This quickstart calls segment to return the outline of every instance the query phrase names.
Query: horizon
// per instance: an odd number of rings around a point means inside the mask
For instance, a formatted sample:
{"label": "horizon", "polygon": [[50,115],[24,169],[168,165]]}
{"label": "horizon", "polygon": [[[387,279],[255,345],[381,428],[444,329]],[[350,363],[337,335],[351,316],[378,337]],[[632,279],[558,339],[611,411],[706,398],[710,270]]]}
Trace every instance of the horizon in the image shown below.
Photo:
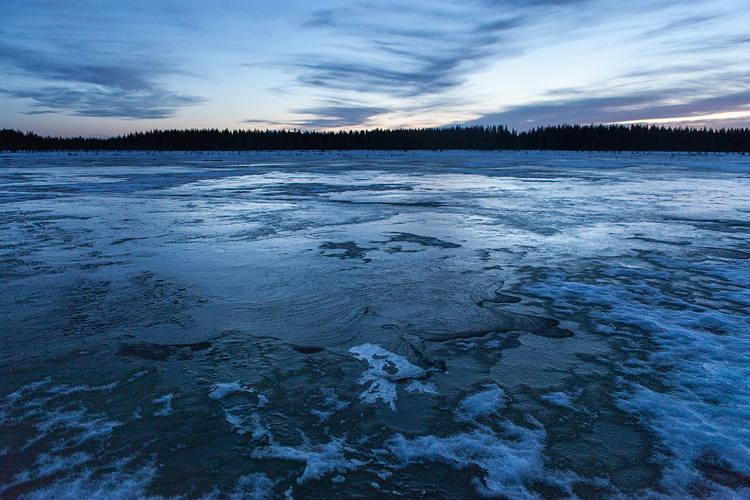
{"label": "horizon", "polygon": [[677,131],[703,131],[719,133],[723,131],[750,131],[750,126],[727,127],[693,126],[679,124],[669,125],[654,123],[593,123],[589,124],[571,123],[560,123],[556,124],[541,125],[522,130],[517,130],[501,124],[493,125],[463,125],[459,124],[429,127],[410,128],[404,127],[388,129],[380,128],[357,129],[353,128],[327,129],[302,129],[296,128],[288,129],[282,128],[274,129],[213,127],[209,128],[165,129],[147,129],[126,131],[117,135],[83,135],[55,136],[38,134],[34,131],[3,128],[0,131],[10,131],[27,135],[32,134],[44,139],[58,139],[62,140],[79,139],[107,140],[127,137],[134,134],[144,134],[170,132],[185,133],[183,132],[278,133],[339,134],[352,132],[356,133],[409,131],[440,130],[448,130],[456,128],[463,128],[482,127],[489,130],[495,127],[499,130],[504,128],[509,133],[518,135],[535,131],[569,127],[574,128],[620,127],[631,128],[635,127],[650,128],[659,128]]}
{"label": "horizon", "polygon": [[750,152],[750,128],[710,129],[639,125],[563,125],[540,127],[533,130],[519,132],[503,126],[478,126],[411,129],[378,129],[354,131],[251,130],[208,129],[166,130],[153,130],[106,138],[79,137],[42,137],[30,132],[25,133],[6,129],[0,130],[0,151],[97,150],[220,151],[277,150],[521,150],[632,151],[733,152],[744,153]]}
{"label": "horizon", "polygon": [[645,0],[621,6],[598,0],[538,0],[524,3],[502,0],[388,2],[374,6],[351,1],[329,0],[310,5],[294,0],[265,4],[226,1],[207,7],[197,2],[133,2],[126,5],[104,5],[88,0],[58,4],[41,1],[7,6],[0,15],[5,30],[0,35],[0,128],[28,131],[47,137],[114,137],[138,131],[206,129],[334,131],[503,125],[518,132],[564,124],[619,125],[642,124],[671,127],[742,128],[750,127],[750,34],[750,11],[735,1],[719,0],[674,4]]}

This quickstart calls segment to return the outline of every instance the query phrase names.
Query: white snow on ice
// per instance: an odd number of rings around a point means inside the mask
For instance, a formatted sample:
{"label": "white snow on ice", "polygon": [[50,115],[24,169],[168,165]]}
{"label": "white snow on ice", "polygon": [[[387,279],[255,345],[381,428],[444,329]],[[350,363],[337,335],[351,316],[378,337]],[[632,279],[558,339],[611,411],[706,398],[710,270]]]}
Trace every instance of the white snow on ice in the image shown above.
{"label": "white snow on ice", "polygon": [[504,391],[494,383],[493,385],[486,386],[487,390],[472,395],[467,397],[460,402],[457,412],[457,418],[460,420],[471,420],[493,414],[504,408],[508,399]]}
{"label": "white snow on ice", "polygon": [[239,381],[224,383],[214,383],[209,392],[209,398],[217,400],[223,398],[229,394],[241,392],[253,392],[253,389],[247,388]]}
{"label": "white snow on ice", "polygon": [[340,473],[361,467],[364,463],[356,459],[347,459],[344,453],[356,451],[351,447],[346,445],[344,439],[334,439],[327,443],[301,448],[296,448],[285,446],[270,446],[264,449],[256,450],[251,453],[254,458],[276,458],[301,462],[305,463],[304,471],[296,480],[299,485],[311,479],[317,479],[334,472]]}
{"label": "white snow on ice", "polygon": [[409,362],[405,357],[391,352],[377,345],[368,343],[350,348],[349,352],[353,353],[357,359],[367,362],[370,367],[362,375],[359,381],[360,385],[370,384],[366,391],[361,394],[360,398],[367,403],[374,403],[380,400],[387,404],[395,411],[397,396],[396,390],[397,384],[405,379],[412,379],[424,376],[427,371]]}

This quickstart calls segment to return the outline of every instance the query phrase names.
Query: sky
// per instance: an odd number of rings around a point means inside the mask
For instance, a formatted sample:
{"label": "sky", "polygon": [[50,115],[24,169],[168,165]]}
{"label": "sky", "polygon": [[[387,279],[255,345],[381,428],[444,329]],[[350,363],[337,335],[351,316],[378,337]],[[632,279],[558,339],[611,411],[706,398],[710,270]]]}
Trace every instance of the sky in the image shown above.
{"label": "sky", "polygon": [[135,131],[194,128],[335,130],[466,125],[505,125],[517,131],[556,124],[643,123],[698,127],[750,127],[750,0],[663,1],[659,0],[413,0],[368,2],[335,0],[198,1],[0,0],[0,127],[54,136],[110,137]]}

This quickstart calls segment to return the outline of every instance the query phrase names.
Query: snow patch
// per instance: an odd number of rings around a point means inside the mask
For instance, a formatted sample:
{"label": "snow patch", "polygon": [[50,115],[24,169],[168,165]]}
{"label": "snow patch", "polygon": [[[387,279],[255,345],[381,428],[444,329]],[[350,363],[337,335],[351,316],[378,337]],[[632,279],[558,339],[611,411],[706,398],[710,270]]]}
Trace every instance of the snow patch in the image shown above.
{"label": "snow patch", "polygon": [[149,495],[147,491],[148,486],[157,473],[154,467],[143,467],[131,473],[122,472],[118,470],[101,476],[95,476],[93,471],[87,470],[77,477],[67,477],[50,485],[46,485],[22,497],[25,500],[78,500],[82,499],[101,500],[156,500],[162,498]]}
{"label": "snow patch", "polygon": [[256,413],[252,413],[249,418],[249,421],[242,417],[233,413],[229,410],[225,410],[225,419],[232,427],[233,431],[240,435],[251,433],[253,440],[261,440],[266,437],[270,443],[273,441],[273,437],[268,429],[262,425],[260,416]]}
{"label": "snow patch", "polygon": [[21,472],[14,477],[14,481],[9,484],[0,486],[0,492],[11,487],[41,478],[51,476],[80,466],[92,459],[91,455],[81,452],[66,456],[42,454],[37,457],[36,466],[34,469]]}
{"label": "snow patch", "polygon": [[312,479],[318,479],[330,473],[336,472],[340,473],[357,468],[365,464],[358,460],[345,458],[345,452],[354,452],[355,450],[347,446],[343,439],[335,439],[330,442],[303,449],[281,446],[272,446],[262,450],[257,450],[252,453],[253,458],[276,458],[301,462],[306,464],[303,474],[295,480],[300,484]]}
{"label": "snow patch", "polygon": [[[747,311],[733,304],[715,302],[726,299],[728,293],[746,290],[750,267],[746,261],[731,263],[717,261],[713,264],[649,254],[646,259],[673,272],[659,282],[645,269],[641,274],[649,277],[640,279],[635,270],[615,283],[582,283],[561,272],[550,272],[545,281],[524,288],[525,293],[553,299],[555,308],[565,309],[580,303],[586,303],[600,331],[631,338],[630,344],[633,355],[625,361],[613,364],[619,373],[622,390],[617,396],[617,404],[623,410],[639,417],[668,452],[657,457],[663,467],[662,486],[677,498],[690,496],[697,484],[718,497],[734,498],[742,496],[741,490],[724,485],[746,479],[728,480],[733,477],[750,478],[750,428],[742,423],[750,421],[750,341],[747,335],[749,322]],[[675,296],[668,287],[689,281],[701,284],[694,291],[695,296]],[[707,475],[700,467],[706,456],[715,456],[718,465],[711,465],[721,472]],[[650,387],[649,377],[658,377],[668,390]],[[658,347],[639,348],[641,338]],[[631,325],[637,327],[634,332],[616,325]]]}
{"label": "snow patch", "polygon": [[419,380],[413,380],[410,384],[405,387],[406,391],[411,393],[426,394],[439,394],[434,384],[427,382],[426,383]]}
{"label": "snow patch", "polygon": [[175,397],[171,393],[156,399],[152,400],[153,403],[158,404],[164,404],[163,408],[155,412],[154,411],[154,416],[169,416],[172,412],[171,400]]}
{"label": "snow patch", "polygon": [[275,483],[268,478],[265,473],[253,473],[239,478],[236,487],[229,496],[229,500],[262,500],[271,497]]}
{"label": "snow patch", "polygon": [[64,385],[58,386],[53,386],[46,391],[51,394],[65,395],[88,392],[99,392],[112,390],[120,384],[116,381],[106,385],[91,387],[87,385],[71,386]]}
{"label": "snow patch", "polygon": [[463,469],[473,466],[483,469],[484,477],[475,479],[474,485],[479,493],[486,496],[504,496],[509,498],[530,499],[538,497],[525,487],[525,482],[544,479],[543,458],[545,431],[541,430],[531,430],[506,422],[504,426],[505,435],[513,439],[503,439],[488,428],[480,428],[471,432],[442,437],[431,435],[408,439],[399,434],[388,442],[390,450],[403,465],[428,461],[442,462],[457,469]]}
{"label": "snow patch", "polygon": [[353,347],[348,351],[354,354],[356,358],[369,364],[370,368],[365,371],[359,380],[360,385],[370,384],[366,391],[361,394],[360,398],[367,403],[374,403],[380,400],[389,405],[394,412],[396,409],[395,402],[397,398],[396,389],[397,383],[407,379],[411,379],[425,376],[427,372],[423,369],[410,363],[405,357],[391,352],[377,345],[368,343],[360,346]]}
{"label": "snow patch", "polygon": [[253,392],[253,389],[244,387],[239,380],[238,381],[225,383],[217,383],[213,384],[209,392],[209,398],[216,400],[221,399],[229,394],[239,392]]}
{"label": "snow patch", "polygon": [[508,398],[500,387],[495,384],[486,385],[487,390],[472,395],[467,397],[460,402],[457,412],[457,419],[463,421],[476,419],[478,417],[483,417],[495,413],[504,408]]}
{"label": "snow patch", "polygon": [[54,432],[67,430],[76,431],[74,435],[66,439],[59,441],[55,449],[60,450],[79,445],[91,439],[103,437],[112,433],[113,429],[123,424],[121,422],[108,420],[98,415],[91,415],[82,409],[64,411],[58,410],[46,413],[44,420],[36,424],[38,433],[32,442],[39,441]]}
{"label": "snow patch", "polygon": [[546,401],[554,405],[571,409],[575,409],[573,402],[576,396],[571,396],[570,394],[563,392],[554,392],[549,394],[541,396],[541,399]]}

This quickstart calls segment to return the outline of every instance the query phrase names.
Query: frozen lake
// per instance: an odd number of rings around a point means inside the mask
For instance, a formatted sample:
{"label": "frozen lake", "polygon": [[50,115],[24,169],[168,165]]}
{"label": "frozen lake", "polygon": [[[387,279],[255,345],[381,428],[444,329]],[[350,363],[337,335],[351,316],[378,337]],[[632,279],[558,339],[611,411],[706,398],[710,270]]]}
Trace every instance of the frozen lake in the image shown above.
{"label": "frozen lake", "polygon": [[750,156],[723,155],[529,153],[288,153],[242,154],[0,154],[0,496],[4,499],[114,498],[118,499],[403,498],[749,498],[750,486]]}

